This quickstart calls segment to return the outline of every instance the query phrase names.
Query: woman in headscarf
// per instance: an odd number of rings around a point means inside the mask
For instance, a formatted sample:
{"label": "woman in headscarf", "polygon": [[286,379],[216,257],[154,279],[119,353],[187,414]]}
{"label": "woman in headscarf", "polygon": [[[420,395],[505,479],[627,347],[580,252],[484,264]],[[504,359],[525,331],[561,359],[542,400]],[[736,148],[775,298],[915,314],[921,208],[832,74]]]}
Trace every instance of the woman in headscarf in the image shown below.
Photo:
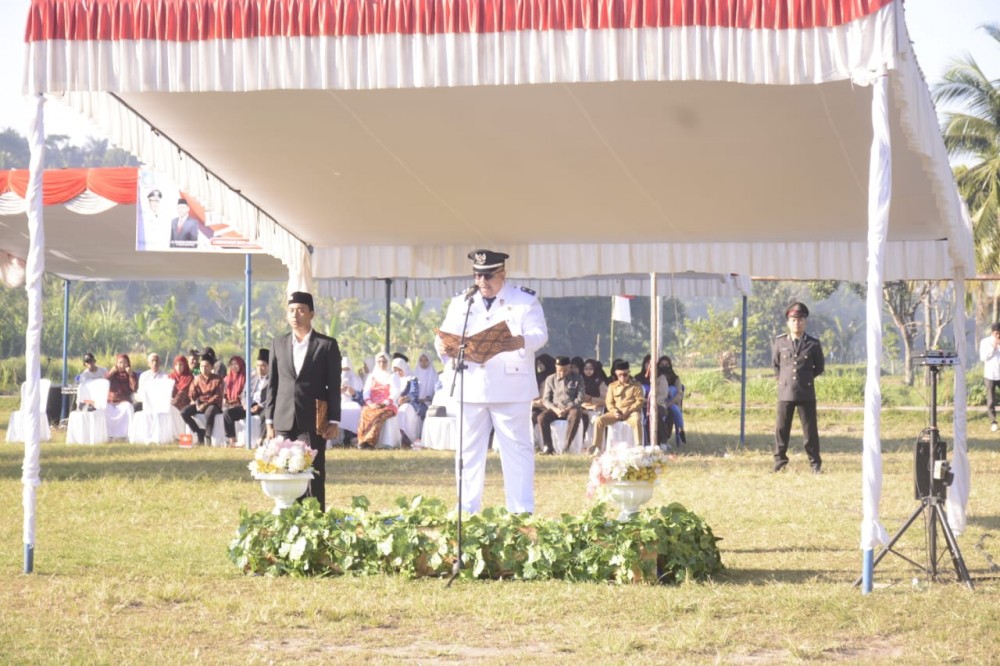
{"label": "woman in headscarf", "polygon": [[438,374],[434,368],[433,363],[429,354],[425,352],[420,352],[418,359],[417,367],[413,373],[419,385],[419,401],[426,406],[432,403],[438,380]]}
{"label": "woman in headscarf", "polygon": [[640,371],[633,376],[633,379],[642,385],[647,396],[648,394],[650,385],[649,372],[649,368],[651,361],[651,354],[646,354],[643,359]]}
{"label": "woman in headscarf", "polygon": [[545,380],[551,375],[555,373],[555,358],[548,354],[541,354],[535,357],[536,371],[536,381],[538,385],[538,395],[533,400],[531,404],[531,420],[532,424],[536,423],[538,417],[546,408],[543,403],[542,398]]}
{"label": "woman in headscarf", "polygon": [[596,408],[604,405],[608,387],[608,378],[601,363],[595,359],[587,359],[583,365],[583,375],[585,397],[583,402],[588,402]]}
{"label": "woman in headscarf", "polygon": [[684,393],[684,386],[679,377],[674,370],[669,356],[664,355],[657,360],[657,372],[659,376],[665,377],[668,388],[668,397],[664,406],[669,410],[672,423],[676,430],[675,441],[678,445],[686,443],[686,434],[684,428],[684,421],[682,412]]}
{"label": "woman in headscarf", "polygon": [[174,371],[167,376],[174,381],[173,391],[171,401],[172,406],[179,411],[184,409],[190,402],[189,389],[194,377],[189,365],[187,357],[183,355],[176,355],[173,364]]}
{"label": "woman in headscarf", "polygon": [[348,356],[343,356],[341,362],[342,366],[341,383],[341,413],[340,428],[343,433],[343,440],[345,444],[350,444],[355,439],[359,426],[363,400],[364,381],[354,372]]}
{"label": "woman in headscarf", "polygon": [[236,434],[235,425],[237,421],[245,419],[246,413],[243,403],[244,393],[247,377],[245,360],[239,356],[230,357],[228,371],[224,379],[224,389],[223,420],[227,446],[236,446]]}
{"label": "woman in headscarf", "polygon": [[375,449],[385,421],[397,413],[396,400],[401,392],[398,378],[389,368],[390,361],[388,353],[380,352],[375,356],[375,367],[369,374],[363,390],[364,403],[358,432],[359,448]]}
{"label": "woman in headscarf", "polygon": [[129,424],[134,410],[132,403],[133,395],[138,387],[138,379],[136,374],[132,372],[128,355],[123,353],[117,356],[115,367],[106,375],[109,382],[108,403],[106,410],[106,416],[108,436],[110,440],[124,439],[128,437]]}
{"label": "woman in headscarf", "polygon": [[419,441],[421,437],[423,422],[428,406],[419,401],[419,380],[411,374],[408,364],[402,358],[397,358],[392,361],[392,368],[394,373],[398,378],[401,389],[396,401],[399,426],[404,446],[409,445]]}
{"label": "woman in headscarf", "polygon": [[176,437],[185,432],[185,424],[180,413],[190,402],[189,388],[195,377],[190,367],[186,356],[180,354],[174,357],[173,370],[167,377],[174,381],[171,398],[171,421]]}

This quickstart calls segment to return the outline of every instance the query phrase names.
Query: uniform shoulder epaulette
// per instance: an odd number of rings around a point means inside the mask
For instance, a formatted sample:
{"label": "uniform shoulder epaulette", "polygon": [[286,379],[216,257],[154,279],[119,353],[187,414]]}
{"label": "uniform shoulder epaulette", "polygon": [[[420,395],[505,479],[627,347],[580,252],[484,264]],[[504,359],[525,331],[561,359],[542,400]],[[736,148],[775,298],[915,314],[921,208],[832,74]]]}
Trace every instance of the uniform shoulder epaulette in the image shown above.
{"label": "uniform shoulder epaulette", "polygon": [[524,292],[534,296],[536,293],[535,291],[529,288],[523,286],[519,288]]}
{"label": "uniform shoulder epaulette", "polygon": [[779,334],[776,338],[776,339],[787,338],[788,336],[787,332],[782,334]]}

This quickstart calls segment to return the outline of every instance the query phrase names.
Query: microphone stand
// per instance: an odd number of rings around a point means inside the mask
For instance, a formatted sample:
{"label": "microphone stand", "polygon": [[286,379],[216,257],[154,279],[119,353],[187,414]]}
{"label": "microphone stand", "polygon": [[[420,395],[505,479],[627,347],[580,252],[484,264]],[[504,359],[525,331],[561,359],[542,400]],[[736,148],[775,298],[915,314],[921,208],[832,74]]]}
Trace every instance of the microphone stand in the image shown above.
{"label": "microphone stand", "polygon": [[462,555],[462,507],[464,475],[464,372],[466,368],[465,359],[467,328],[475,291],[471,291],[466,297],[467,305],[457,357],[454,368],[450,396],[454,396],[456,381],[459,386],[459,435],[457,464],[458,480],[457,558],[453,566],[451,575],[447,581],[446,588],[450,586],[460,573],[463,564]]}

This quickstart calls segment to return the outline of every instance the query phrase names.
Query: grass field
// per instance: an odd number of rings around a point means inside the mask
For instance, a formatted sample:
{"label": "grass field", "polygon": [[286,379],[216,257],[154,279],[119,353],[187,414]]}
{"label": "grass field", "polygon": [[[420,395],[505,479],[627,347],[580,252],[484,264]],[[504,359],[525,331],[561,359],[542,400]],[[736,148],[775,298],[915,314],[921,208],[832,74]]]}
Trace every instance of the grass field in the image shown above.
{"label": "grass field", "polygon": [[[958,541],[977,588],[972,592],[956,583],[943,542],[938,547],[945,581],[930,584],[901,559],[890,555],[876,570],[876,592],[865,597],[851,585],[860,572],[861,456],[862,413],[851,409],[820,409],[824,475],[813,476],[798,441],[787,473],[771,474],[772,408],[750,409],[747,447],[738,451],[739,411],[706,407],[688,411],[688,444],[671,463],[653,502],[680,502],[706,519],[718,537],[726,570],[709,583],[675,587],[521,582],[455,582],[391,578],[275,579],[243,576],[225,558],[241,506],[264,511],[271,506],[247,472],[248,451],[119,445],[68,446],[57,440],[43,445],[35,574],[22,575],[21,445],[0,444],[0,501],[5,519],[0,526],[0,664],[78,664],[489,663],[707,663],[752,664],[801,662],[886,663],[997,663],[1000,658],[1000,568],[1000,483],[1000,438],[979,413],[970,418],[969,442],[972,477],[968,528]],[[452,455],[440,452],[362,452],[340,449],[328,453],[327,504],[347,507],[353,495],[368,495],[374,507],[387,508],[395,497],[421,494],[453,500]],[[917,506],[912,490],[912,443],[927,419],[922,410],[884,412],[882,521],[892,535]],[[537,459],[537,513],[550,516],[584,510],[588,459],[578,456]],[[918,522],[905,533],[898,550],[919,561],[925,559],[924,526]],[[491,454],[485,504],[503,503],[499,458]],[[939,417],[943,437],[951,441],[950,414]]]}

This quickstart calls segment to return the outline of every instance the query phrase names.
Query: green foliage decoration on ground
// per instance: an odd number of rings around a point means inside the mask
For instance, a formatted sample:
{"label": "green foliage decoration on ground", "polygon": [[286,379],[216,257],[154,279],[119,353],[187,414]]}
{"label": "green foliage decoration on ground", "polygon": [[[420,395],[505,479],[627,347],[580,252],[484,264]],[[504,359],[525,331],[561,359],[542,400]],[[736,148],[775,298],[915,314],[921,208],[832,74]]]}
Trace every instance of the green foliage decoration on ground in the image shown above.
{"label": "green foliage decoration on ground", "polygon": [[[607,518],[607,506],[601,502],[579,517],[563,513],[558,520],[511,513],[502,508],[488,508],[463,520],[463,578],[532,580],[611,581],[618,583],[703,581],[723,569],[718,541],[705,521],[679,504],[646,509],[624,523]],[[325,515],[311,498],[278,514],[242,512],[237,534],[229,545],[229,559],[246,574],[320,576],[396,574],[406,577],[431,577],[447,575],[454,567],[457,529],[454,517],[440,500],[420,497],[396,499],[396,509],[372,512],[367,497],[354,497],[350,512],[331,508]]]}

